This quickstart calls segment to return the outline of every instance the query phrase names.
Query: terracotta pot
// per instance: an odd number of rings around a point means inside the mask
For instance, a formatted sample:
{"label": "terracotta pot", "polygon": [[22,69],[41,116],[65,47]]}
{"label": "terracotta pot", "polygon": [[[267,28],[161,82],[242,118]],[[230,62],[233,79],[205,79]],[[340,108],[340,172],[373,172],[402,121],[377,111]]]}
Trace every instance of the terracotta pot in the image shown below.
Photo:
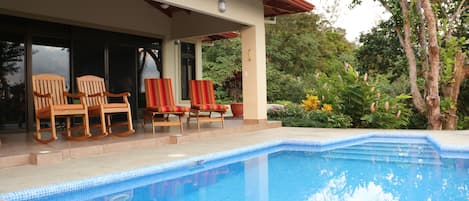
{"label": "terracotta pot", "polygon": [[243,115],[243,103],[231,103],[230,106],[231,106],[231,110],[233,115],[233,117],[242,117]]}

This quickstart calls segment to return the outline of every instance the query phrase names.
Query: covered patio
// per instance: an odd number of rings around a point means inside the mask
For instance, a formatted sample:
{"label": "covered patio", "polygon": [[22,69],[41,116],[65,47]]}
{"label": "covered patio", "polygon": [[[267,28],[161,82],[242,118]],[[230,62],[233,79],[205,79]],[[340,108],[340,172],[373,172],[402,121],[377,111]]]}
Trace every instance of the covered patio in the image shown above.
{"label": "covered patio", "polygon": [[[34,1],[0,1],[0,20],[5,26],[0,27],[0,42],[10,45],[19,53],[10,61],[2,61],[1,67],[14,66],[13,70],[0,74],[4,81],[0,87],[0,118],[0,168],[32,164],[46,164],[73,158],[78,158],[113,152],[121,152],[139,147],[147,147],[179,143],[216,136],[276,127],[281,127],[281,122],[267,122],[265,37],[264,24],[275,22],[275,16],[311,11],[315,6],[303,0],[288,0],[284,1],[266,0],[243,0],[239,1],[213,0],[192,1],[184,0],[116,0],[66,2],[58,0]],[[242,65],[244,114],[242,119],[227,118],[224,130],[217,123],[205,123],[199,131],[195,125],[188,126],[186,121],[181,135],[177,127],[157,128],[157,134],[152,134],[151,127],[141,128],[140,124],[145,107],[143,80],[150,77],[159,78],[169,78],[173,80],[174,98],[177,104],[189,106],[190,102],[188,96],[188,81],[195,79],[203,79],[202,70],[202,47],[206,42],[240,36],[242,44]],[[54,73],[65,77],[67,91],[77,92],[76,77],[89,74],[103,77],[110,92],[127,91],[131,93],[130,101],[136,134],[126,137],[109,137],[96,140],[68,141],[61,137],[55,142],[45,145],[39,144],[30,137],[35,130],[32,82],[32,75],[41,73]]]}
{"label": "covered patio", "polygon": [[197,125],[193,122],[190,125],[184,124],[184,132],[181,134],[178,127],[158,127],[154,135],[150,126],[148,125],[143,129],[140,124],[135,126],[136,130],[135,134],[125,137],[108,137],[94,140],[90,139],[82,141],[71,141],[61,137],[57,142],[46,144],[39,144],[31,137],[31,133],[24,133],[18,134],[4,133],[0,134],[0,169],[17,166],[30,165],[49,165],[66,160],[90,157],[113,153],[125,152],[136,149],[149,148],[156,148],[170,144],[185,144],[194,141],[211,139],[218,136],[227,136],[245,132],[256,131],[265,129],[281,127],[281,122],[269,121],[264,124],[246,124],[241,120],[227,117],[225,124],[225,128],[221,128],[218,123],[207,123],[202,125],[201,130],[197,129]]}

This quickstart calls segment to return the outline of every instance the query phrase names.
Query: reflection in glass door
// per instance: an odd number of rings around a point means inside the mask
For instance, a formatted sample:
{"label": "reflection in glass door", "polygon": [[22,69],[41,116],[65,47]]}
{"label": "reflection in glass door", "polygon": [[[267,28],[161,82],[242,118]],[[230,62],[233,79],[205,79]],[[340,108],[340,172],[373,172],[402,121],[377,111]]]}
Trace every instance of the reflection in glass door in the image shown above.
{"label": "reflection in glass door", "polygon": [[138,88],[138,94],[139,108],[146,108],[145,92],[144,79],[149,78],[162,78],[162,68],[160,64],[160,53],[161,53],[158,49],[152,48],[138,48],[138,65],[137,63],[139,85]]}
{"label": "reflection in glass door", "polygon": [[136,50],[134,47],[118,46],[109,46],[109,91],[113,93],[130,92],[131,96],[129,97],[133,118],[137,117],[136,112],[136,67]]}
{"label": "reflection in glass door", "polygon": [[104,51],[105,47],[104,42],[92,41],[82,41],[78,40],[74,41],[73,50],[73,68],[74,72],[73,76],[78,77],[84,75],[93,75],[105,78],[105,72],[104,65],[105,67],[104,56]]}
{"label": "reflection in glass door", "polygon": [[196,79],[195,68],[195,45],[190,43],[181,43],[181,90],[182,100],[189,100],[189,80],[194,80]]}
{"label": "reflection in glass door", "polygon": [[24,57],[25,51],[24,44],[21,36],[17,36],[4,34],[0,34],[0,112],[0,131],[6,130],[7,131],[18,130],[18,129],[22,130],[26,128],[25,119],[26,121],[25,86],[24,76],[25,77]]}
{"label": "reflection in glass door", "polygon": [[66,89],[69,90],[70,88],[70,49],[68,44],[64,41],[53,39],[37,38],[33,38],[32,51],[32,71],[33,75],[35,74],[50,73],[60,75],[65,78],[66,85]]}

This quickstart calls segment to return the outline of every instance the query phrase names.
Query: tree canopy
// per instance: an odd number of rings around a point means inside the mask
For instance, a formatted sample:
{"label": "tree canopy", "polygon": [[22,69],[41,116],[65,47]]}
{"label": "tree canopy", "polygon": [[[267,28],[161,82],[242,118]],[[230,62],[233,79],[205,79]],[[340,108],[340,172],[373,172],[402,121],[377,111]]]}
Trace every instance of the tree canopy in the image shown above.
{"label": "tree canopy", "polygon": [[[311,102],[312,98],[317,102],[314,110],[299,114],[301,107],[295,106],[269,114],[298,126],[322,125],[326,127],[337,127],[422,128],[428,126],[434,129],[452,129],[465,127],[463,116],[469,113],[469,104],[460,101],[469,98],[467,77],[469,73],[467,61],[469,41],[468,4],[465,0],[447,1],[407,0],[378,0],[392,15],[391,19],[381,22],[369,32],[361,35],[358,45],[345,40],[345,30],[333,27],[318,15],[311,13],[306,13],[277,17],[276,24],[266,24],[267,90],[267,102],[302,104]],[[218,85],[241,69],[241,45],[239,39],[215,41],[214,45],[203,48],[204,77],[212,80]],[[219,88],[217,94],[220,99],[230,99],[226,89]],[[355,5],[361,0],[354,0]]]}

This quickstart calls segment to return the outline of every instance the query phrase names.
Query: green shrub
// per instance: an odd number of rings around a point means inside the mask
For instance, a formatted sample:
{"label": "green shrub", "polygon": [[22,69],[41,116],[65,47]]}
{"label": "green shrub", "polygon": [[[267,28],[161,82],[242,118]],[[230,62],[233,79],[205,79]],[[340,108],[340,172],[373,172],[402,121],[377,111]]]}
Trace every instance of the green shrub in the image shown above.
{"label": "green shrub", "polygon": [[391,96],[382,91],[390,91],[387,87],[390,81],[384,76],[371,77],[366,74],[362,75],[355,71],[352,66],[346,64],[346,67],[338,71],[337,74],[328,75],[324,73],[318,73],[314,76],[317,81],[314,87],[308,91],[308,95],[319,97],[322,105],[327,104],[331,105],[335,113],[340,113],[349,116],[352,120],[352,126],[360,128],[407,128],[411,114],[410,107],[408,101],[411,97],[406,95]]}
{"label": "green shrub", "polygon": [[458,120],[458,124],[457,126],[459,130],[463,129],[465,130],[469,129],[469,117],[462,117],[461,119],[461,116]]}
{"label": "green shrub", "polygon": [[349,116],[342,114],[337,114],[332,112],[328,112],[319,110],[305,111],[301,105],[295,104],[291,104],[286,106],[283,108],[273,108],[268,111],[268,115],[269,119],[274,120],[278,120],[282,121],[282,126],[295,127],[309,127],[332,128],[346,128],[351,126],[351,119]]}
{"label": "green shrub", "polygon": [[293,102],[299,102],[305,96],[304,89],[304,85],[301,79],[277,70],[273,69],[267,69],[267,100],[270,102],[274,102],[280,100],[287,100]]}

